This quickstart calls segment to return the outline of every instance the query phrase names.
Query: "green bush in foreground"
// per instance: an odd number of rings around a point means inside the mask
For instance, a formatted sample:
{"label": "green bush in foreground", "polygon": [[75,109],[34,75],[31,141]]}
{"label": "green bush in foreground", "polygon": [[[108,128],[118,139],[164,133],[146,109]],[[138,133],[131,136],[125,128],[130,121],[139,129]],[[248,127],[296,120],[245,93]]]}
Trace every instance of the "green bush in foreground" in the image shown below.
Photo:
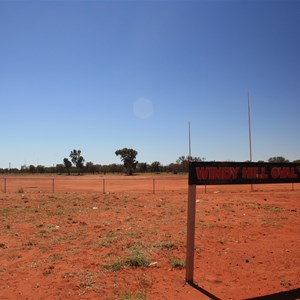
{"label": "green bush in foreground", "polygon": [[109,270],[114,271],[114,272],[127,267],[137,268],[141,268],[146,267],[150,264],[150,260],[149,259],[142,251],[135,249],[136,250],[132,250],[130,255],[124,258],[121,258],[117,260],[110,264],[105,265],[104,268]]}

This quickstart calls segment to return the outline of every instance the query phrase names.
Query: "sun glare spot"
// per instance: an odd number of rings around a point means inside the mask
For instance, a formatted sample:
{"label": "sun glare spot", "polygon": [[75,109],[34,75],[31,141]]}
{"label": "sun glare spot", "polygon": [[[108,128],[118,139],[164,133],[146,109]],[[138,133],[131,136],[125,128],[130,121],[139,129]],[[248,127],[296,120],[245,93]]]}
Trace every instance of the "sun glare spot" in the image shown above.
{"label": "sun glare spot", "polygon": [[146,119],[150,117],[153,113],[153,106],[152,101],[149,100],[144,98],[140,98],[134,102],[133,109],[135,116],[142,119]]}

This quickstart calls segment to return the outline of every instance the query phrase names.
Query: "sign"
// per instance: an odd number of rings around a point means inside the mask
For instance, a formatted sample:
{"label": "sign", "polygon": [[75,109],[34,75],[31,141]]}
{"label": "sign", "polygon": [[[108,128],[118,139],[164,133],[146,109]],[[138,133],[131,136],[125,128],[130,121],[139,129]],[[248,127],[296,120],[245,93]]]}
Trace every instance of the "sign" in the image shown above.
{"label": "sign", "polygon": [[190,162],[189,167],[189,185],[208,185],[231,184],[249,184],[282,183],[293,183],[300,182],[300,163],[264,163],[242,162]]}
{"label": "sign", "polygon": [[300,163],[264,163],[242,162],[189,162],[189,175],[188,198],[187,234],[186,267],[186,282],[193,284],[194,269],[195,227],[196,203],[196,185],[208,185],[231,184],[247,184],[270,183],[295,183],[300,182]]}

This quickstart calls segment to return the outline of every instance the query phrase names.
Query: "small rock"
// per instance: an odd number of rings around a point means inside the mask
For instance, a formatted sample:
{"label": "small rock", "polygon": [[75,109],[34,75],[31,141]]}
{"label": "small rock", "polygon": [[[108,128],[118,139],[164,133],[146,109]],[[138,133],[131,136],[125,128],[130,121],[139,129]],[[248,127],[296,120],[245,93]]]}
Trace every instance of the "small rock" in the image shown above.
{"label": "small rock", "polygon": [[157,267],[158,266],[158,262],[152,262],[147,266],[152,267]]}

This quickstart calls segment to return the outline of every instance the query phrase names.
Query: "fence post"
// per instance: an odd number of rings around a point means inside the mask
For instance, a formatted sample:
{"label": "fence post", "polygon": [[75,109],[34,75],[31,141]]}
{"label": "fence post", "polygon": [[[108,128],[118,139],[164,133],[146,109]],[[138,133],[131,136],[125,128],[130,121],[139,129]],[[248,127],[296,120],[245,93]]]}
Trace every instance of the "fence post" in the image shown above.
{"label": "fence post", "polygon": [[54,178],[52,178],[52,193],[54,193]]}
{"label": "fence post", "polygon": [[6,193],[6,178],[4,178],[4,193]]}
{"label": "fence post", "polygon": [[155,194],[155,179],[153,179],[153,194]]}
{"label": "fence post", "polygon": [[105,179],[103,179],[103,194],[105,194]]}

